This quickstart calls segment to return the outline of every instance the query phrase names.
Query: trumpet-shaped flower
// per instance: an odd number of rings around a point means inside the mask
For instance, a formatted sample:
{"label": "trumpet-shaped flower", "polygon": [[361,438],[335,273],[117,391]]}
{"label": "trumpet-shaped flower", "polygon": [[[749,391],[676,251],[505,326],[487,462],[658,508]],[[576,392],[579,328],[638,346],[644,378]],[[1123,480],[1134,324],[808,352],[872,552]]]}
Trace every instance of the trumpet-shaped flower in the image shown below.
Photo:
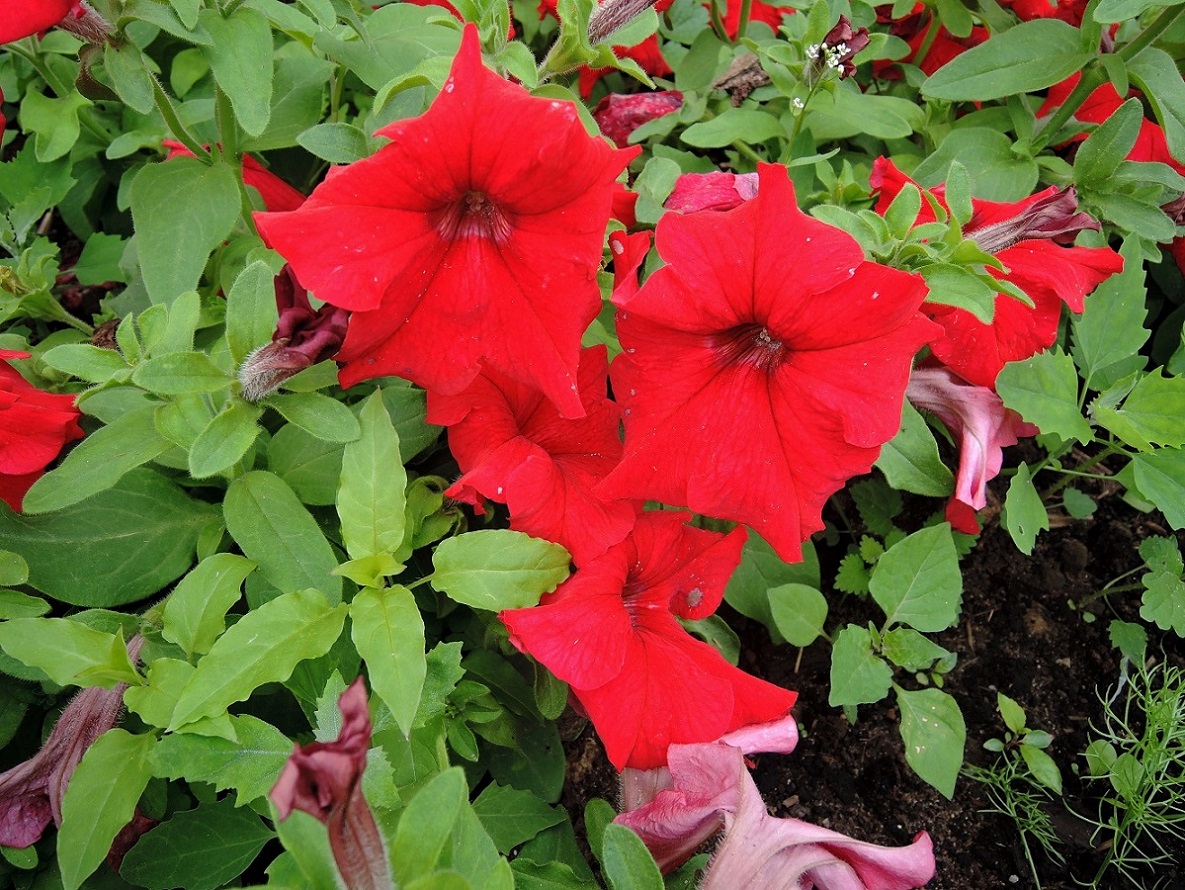
{"label": "trumpet-shaped flower", "polygon": [[627,500],[604,501],[591,490],[619,461],[622,448],[618,430],[621,411],[607,394],[607,358],[604,346],[584,349],[579,370],[579,387],[586,416],[567,420],[536,390],[487,368],[464,392],[451,397],[428,393],[428,422],[448,426],[448,444],[463,473],[445,495],[480,506],[482,496],[508,505],[512,529],[562,544],[580,566],[623,540],[635,521],[636,507]]}
{"label": "trumpet-shaped flower", "polygon": [[333,171],[296,212],[257,214],[262,235],[293,265],[298,277],[318,298],[354,312],[340,355],[342,385],[392,373],[446,395],[462,391],[486,365],[539,389],[568,417],[582,414],[576,379],[581,335],[601,307],[596,275],[617,177],[633,155],[587,134],[572,103],[535,97],[483,66],[476,27],[468,24],[447,81],[427,112],[417,118],[393,122],[377,132],[391,142],[371,157]]}
{"label": "trumpet-shaped flower", "polygon": [[655,511],[641,514],[627,539],[585,565],[534,608],[507,610],[500,615],[514,645],[537,659],[568,684],[596,727],[610,759],[617,768],[650,769],[664,764],[669,744],[713,740],[734,729],[784,717],[797,695],[752,676],[729,664],[716,649],[690,636],[677,619],[700,620],[716,610],[729,576],[738,564],[745,537],[743,528],[725,535],[686,526],[686,513]]}
{"label": "trumpet-shaped flower", "polygon": [[785,168],[762,165],[758,196],[727,212],[664,215],[657,227],[657,249],[666,263],[634,294],[617,292],[618,330],[624,351],[610,368],[615,396],[623,405],[626,454],[599,490],[606,497],[645,497],[750,525],[788,561],[800,560],[802,540],[823,527],[821,512],[825,500],[853,476],[867,472],[900,425],[900,411],[913,356],[938,330],[918,312],[927,290],[919,277],[868,262],[854,238],[799,211]]}
{"label": "trumpet-shaped flower", "polygon": [[[1104,280],[1124,267],[1122,257],[1111,249],[1068,246],[1079,230],[1098,228],[1098,223],[1078,209],[1074,190],[1051,187],[1020,202],[1004,203],[972,199],[973,214],[962,233],[1004,263],[1007,272],[989,268],[990,275],[1018,286],[1035,302],[1031,308],[1011,297],[1002,294],[996,297],[993,321],[987,325],[966,310],[938,304],[928,304],[925,311],[945,329],[930,345],[934,356],[970,383],[994,389],[996,377],[1005,363],[1025,359],[1054,344],[1063,303],[1074,312],[1083,311],[1085,296]],[[870,183],[879,190],[878,211],[883,212],[910,179],[885,158],[876,159]],[[918,224],[933,221],[933,211],[925,204],[917,220]],[[943,201],[944,189],[940,187],[930,190],[937,200]]]}

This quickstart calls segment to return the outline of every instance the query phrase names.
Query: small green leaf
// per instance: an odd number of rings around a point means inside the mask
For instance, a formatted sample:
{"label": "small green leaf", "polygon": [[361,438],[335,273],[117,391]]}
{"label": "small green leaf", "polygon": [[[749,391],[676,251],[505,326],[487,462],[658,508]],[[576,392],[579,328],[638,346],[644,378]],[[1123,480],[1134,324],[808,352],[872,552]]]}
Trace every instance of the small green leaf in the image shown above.
{"label": "small green leaf", "polygon": [[1017,411],[1027,421],[1036,425],[1045,434],[1053,433],[1065,440],[1076,439],[1084,445],[1094,440],[1090,426],[1078,408],[1078,376],[1072,359],[1058,350],[1050,352],[1040,353],[1026,360],[1006,364],[998,376],[996,386],[1007,407]]}
{"label": "small green leaf", "polygon": [[602,868],[611,890],[662,890],[664,885],[661,873],[651,853],[638,835],[624,826],[612,823],[605,827],[603,839]]}
{"label": "small green leaf", "polygon": [[1130,78],[1139,88],[1152,106],[1154,112],[1164,131],[1170,154],[1175,158],[1185,156],[1185,84],[1176,75],[1176,63],[1171,55],[1158,47],[1152,46],[1144,49],[1128,60],[1127,68]]}
{"label": "small green leaf", "polygon": [[286,681],[300,661],[325,655],[341,633],[347,608],[344,604],[332,608],[320,590],[310,589],[280,595],[249,612],[217,639],[206,656],[199,661],[195,672],[179,698],[169,729],[173,730],[202,718],[222,713],[230,704],[247,699],[256,688],[267,683]]}
{"label": "small green leaf", "polygon": [[919,671],[929,669],[937,660],[951,656],[950,652],[911,628],[896,627],[884,633],[882,640],[882,654],[893,663],[910,671]]}
{"label": "small green leaf", "polygon": [[250,865],[266,842],[275,836],[256,813],[247,808],[238,808],[234,799],[228,798],[199,804],[196,808],[174,814],[169,820],[155,827],[136,843],[123,859],[120,870],[121,878],[151,890],[170,890],[179,886],[191,890],[214,890],[237,877]]}
{"label": "small green leaf", "polygon": [[229,387],[231,378],[204,353],[196,352],[181,352],[155,356],[138,365],[132,375],[132,381],[138,386],[156,394],[171,395],[214,392]]}
{"label": "small green leaf", "polygon": [[916,532],[890,548],[877,562],[872,571],[869,587],[873,598],[886,613],[886,628],[894,624],[905,624],[925,633],[945,630],[957,621],[962,599],[962,579],[949,523],[942,524]]}
{"label": "small green leaf", "polygon": [[59,685],[91,686],[100,685],[110,688],[118,683],[137,683],[141,681],[128,656],[122,634],[105,633],[69,619],[29,617],[13,619],[0,624],[0,647],[10,656],[27,665],[38,668]]}
{"label": "small green leaf", "polygon": [[0,589],[0,619],[4,620],[21,618],[42,617],[52,610],[51,604],[41,598],[22,593],[16,590]]}
{"label": "small green leaf", "polygon": [[1143,626],[1137,623],[1114,620],[1108,625],[1108,632],[1112,646],[1119,649],[1123,656],[1133,663],[1143,664],[1147,648],[1147,632]]}
{"label": "small green leaf", "polygon": [[566,818],[565,812],[544,802],[531,792],[501,785],[495,782],[486,787],[473,803],[473,810],[501,853],[508,854],[516,847],[533,838],[546,828],[563,822]]}
{"label": "small green leaf", "polygon": [[997,705],[1006,727],[1015,735],[1021,735],[1027,727],[1025,714],[1022,708],[1011,698],[1001,692],[997,692]]}
{"label": "small green leaf", "polygon": [[1118,165],[1126,159],[1134,145],[1144,119],[1143,107],[1139,100],[1133,98],[1125,102],[1110,115],[1079,147],[1074,159],[1075,182],[1083,186],[1094,187],[1103,184],[1113,176]]}
{"label": "small green leaf", "polygon": [[767,112],[744,108],[728,108],[715,118],[694,124],[684,130],[680,137],[684,143],[700,148],[722,148],[740,140],[750,143],[759,143],[775,137],[786,137],[786,132],[779,118]]}
{"label": "small green leaf", "polygon": [[1162,631],[1171,629],[1180,637],[1185,637],[1185,583],[1180,576],[1162,572],[1144,576],[1142,582],[1146,588],[1142,598],[1140,615],[1144,620],[1154,622]]}
{"label": "small green leaf", "polygon": [[27,563],[19,554],[4,550],[0,550],[0,586],[12,586],[25,584],[29,576],[29,568]]}
{"label": "small green leaf", "polygon": [[1174,447],[1185,445],[1185,416],[1180,409],[1185,403],[1185,377],[1163,377],[1160,369],[1141,377],[1123,401],[1122,408],[1109,406],[1102,397],[1091,407],[1096,421],[1135,449],[1148,452],[1156,445]]}
{"label": "small green leaf", "polygon": [[1135,483],[1140,493],[1162,511],[1174,529],[1185,529],[1185,448],[1160,448],[1148,453],[1135,454],[1131,462]]}
{"label": "small green leaf", "polygon": [[367,664],[370,681],[374,691],[388,707],[404,736],[409,736],[418,708],[426,674],[424,624],[414,597],[408,588],[397,585],[387,589],[365,588],[357,594],[350,605],[351,635],[358,653]]}
{"label": "small green leaf", "polygon": [[391,861],[396,879],[401,885],[430,874],[436,868],[448,839],[463,807],[468,806],[468,788],[463,770],[453,767],[439,774],[418,791],[402,813],[391,849]]}
{"label": "small green leaf", "polygon": [[772,617],[779,631],[791,645],[802,647],[809,645],[822,634],[828,611],[827,601],[821,592],[815,588],[804,584],[786,584],[769,590],[768,595]]}
{"label": "small green leaf", "polygon": [[366,134],[358,128],[349,124],[336,122],[318,124],[300,133],[297,139],[298,144],[317,157],[332,164],[349,164],[366,157],[371,153]]}
{"label": "small green leaf", "polygon": [[905,749],[906,760],[917,775],[949,799],[953,796],[955,784],[963,762],[966,733],[964,718],[956,701],[948,694],[940,690],[931,688],[913,691],[896,688],[897,701],[901,714],[901,734]]}
{"label": "small green leaf", "polygon": [[356,441],[361,434],[359,422],[350,409],[339,400],[316,392],[302,393],[288,393],[272,396],[267,401],[267,405],[273,408],[287,420],[314,436],[325,441],[336,443],[350,443]]}
{"label": "small green leaf", "polygon": [[198,435],[189,449],[188,462],[191,476],[196,479],[208,478],[233,466],[247,453],[262,431],[257,421],[263,412],[256,406],[235,398],[213,418]]}
{"label": "small green leaf", "polygon": [[832,651],[829,704],[833,706],[843,706],[877,702],[885,697],[892,685],[892,669],[883,659],[873,653],[871,636],[867,629],[854,625],[848,625],[837,635]]}
{"label": "small green leaf", "polygon": [[102,383],[129,369],[129,365],[118,351],[111,349],[103,349],[90,344],[70,343],[56,346],[46,351],[41,358],[46,365],[90,383]]}
{"label": "small green leaf", "polygon": [[1062,779],[1060,771],[1056,763],[1049,754],[1037,747],[1025,744],[1020,746],[1020,753],[1033,777],[1042,785],[1059,795],[1062,793]]}
{"label": "small green leaf", "polygon": [[799,583],[818,588],[821,580],[817,555],[809,540],[803,544],[803,562],[791,565],[782,560],[764,539],[751,534],[745,545],[740,564],[729,581],[725,593],[725,598],[729,605],[745,616],[760,622],[769,629],[775,642],[783,641],[774,621],[768,595],[770,589],[781,585]]}
{"label": "small green leaf", "polygon": [[1057,19],[1038,19],[1019,24],[1005,31],[994,34],[992,39],[961,54],[943,66],[926,80],[921,89],[924,96],[955,101],[983,101],[1032,92],[1054,85],[1084,67],[1094,55],[1085,53],[1080,49],[1077,29]]}
{"label": "small green leaf", "polygon": [[203,560],[179,582],[165,603],[162,614],[162,637],[182,647],[187,655],[207,653],[215,640],[225,630],[225,613],[240,599],[242,582],[257,565],[243,557],[227,553],[217,553]]}
{"label": "small green leaf", "polygon": [[270,267],[261,260],[256,260],[245,267],[235,280],[226,297],[226,333],[231,355],[237,365],[242,363],[250,352],[270,342],[278,320],[275,286],[275,276]]}
{"label": "small green leaf", "polygon": [[398,437],[380,392],[376,391],[366,401],[360,413],[360,437],[345,446],[341,478],[336,500],[337,511],[341,520],[343,543],[352,559],[397,553],[404,538],[406,527],[406,474],[401,461]]}
{"label": "small green leaf", "polygon": [[105,43],[103,60],[105,69],[119,98],[130,108],[142,115],[150,114],[155,108],[154,86],[144,57],[138,47],[130,41],[110,42]]}
{"label": "small green leaf", "polygon": [[875,465],[893,488],[934,497],[946,497],[952,493],[954,486],[953,475],[941,460],[933,432],[922,416],[908,400],[903,400],[903,419],[901,429],[891,441],[885,444]]}
{"label": "small green leaf", "polygon": [[1028,464],[1021,463],[1011,481],[1006,495],[1002,521],[1019,550],[1027,555],[1031,555],[1037,534],[1050,528],[1048,513],[1031,479]]}
{"label": "small green leaf", "polygon": [[492,611],[533,606],[543,594],[549,592],[568,577],[570,557],[566,550],[557,544],[533,538],[520,532],[505,530],[481,530],[446,539],[437,548],[433,556],[434,571],[432,585],[455,601],[476,608]]}
{"label": "small green leaf", "polygon": [[254,716],[244,714],[229,716],[238,743],[222,738],[183,733],[163,735],[152,754],[153,773],[165,778],[210,783],[217,791],[236,790],[236,805],[240,806],[267,794],[274,785],[279,774],[293,750],[292,740],[278,729]]}
{"label": "small green leaf", "polygon": [[70,779],[62,803],[62,823],[57,836],[57,853],[62,883],[66,890],[78,890],[86,879],[104,860],[117,833],[132,820],[136,806],[151,777],[150,756],[156,740],[153,735],[133,735],[121,729],[112,729],[95,741],[85,753]]}

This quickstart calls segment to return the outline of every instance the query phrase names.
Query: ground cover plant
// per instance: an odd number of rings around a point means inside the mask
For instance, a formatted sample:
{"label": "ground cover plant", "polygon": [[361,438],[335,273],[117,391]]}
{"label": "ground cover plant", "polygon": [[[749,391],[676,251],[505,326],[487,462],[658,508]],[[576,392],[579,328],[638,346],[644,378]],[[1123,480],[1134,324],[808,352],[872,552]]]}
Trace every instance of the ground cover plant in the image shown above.
{"label": "ground cover plant", "polygon": [[1185,5],[1143,0],[935,3],[579,0],[356,3],[351,0],[30,0],[0,9],[0,655],[0,871],[13,887],[822,888],[1173,886],[1184,850],[1181,757],[1185,728],[1185,535],[1185,93]]}

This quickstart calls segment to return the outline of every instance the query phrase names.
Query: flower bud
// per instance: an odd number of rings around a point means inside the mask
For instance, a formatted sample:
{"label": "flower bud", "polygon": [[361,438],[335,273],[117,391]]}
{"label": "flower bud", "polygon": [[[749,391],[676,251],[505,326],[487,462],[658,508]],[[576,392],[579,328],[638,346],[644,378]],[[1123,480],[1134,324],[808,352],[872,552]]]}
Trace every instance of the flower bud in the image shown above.
{"label": "flower bud", "polygon": [[588,42],[593,45],[605,42],[609,36],[630,22],[647,9],[655,5],[656,0],[607,0],[594,10],[590,16],[588,26]]}

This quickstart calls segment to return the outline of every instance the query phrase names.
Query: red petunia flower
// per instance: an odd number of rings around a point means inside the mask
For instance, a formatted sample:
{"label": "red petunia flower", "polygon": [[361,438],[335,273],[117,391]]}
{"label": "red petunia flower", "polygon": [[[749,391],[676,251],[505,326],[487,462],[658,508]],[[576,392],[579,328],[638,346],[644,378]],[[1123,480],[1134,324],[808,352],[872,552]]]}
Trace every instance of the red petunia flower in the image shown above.
{"label": "red petunia flower", "polygon": [[510,610],[500,614],[513,644],[534,657],[567,683],[592,720],[616,768],[650,769],[665,764],[667,747],[673,743],[709,741],[739,727],[773,721],[787,714],[797,695],[756,678],[727,663],[716,649],[688,635],[677,618],[697,620],[708,616],[719,606],[727,580],[738,564],[745,539],[743,528],[724,535],[686,526],[689,514],[658,511],[641,514],[629,537],[583,567],[534,608]]}
{"label": "red petunia flower", "polygon": [[4,360],[30,358],[28,353],[0,349],[0,499],[19,512],[25,494],[67,443],[80,438],[85,434],[77,422],[82,413],[76,408],[74,396],[46,393],[30,384]]}
{"label": "red petunia flower", "polygon": [[730,211],[664,215],[657,227],[657,248],[667,265],[655,272],[635,295],[617,294],[618,332],[625,350],[610,369],[615,396],[623,405],[626,455],[600,488],[602,495],[651,498],[709,515],[743,522],[759,532],[787,562],[801,559],[801,542],[822,526],[822,504],[851,477],[869,471],[883,443],[895,436],[912,357],[939,330],[918,312],[927,290],[919,277],[865,261],[862,249],[851,236],[801,213],[784,168],[762,164],[757,197]]}
{"label": "red petunia flower", "polygon": [[[877,6],[877,22],[883,24],[890,24],[890,33],[906,41],[911,51],[902,61],[915,64],[927,75],[931,75],[966,50],[985,42],[989,36],[988,30],[981,26],[973,26],[967,37],[957,38],[938,22],[933,12],[918,1],[910,13],[898,19],[892,17],[892,6]],[[891,79],[901,77],[895,61],[879,60],[872,65],[876,77]],[[939,28],[920,62],[917,57],[922,48],[927,42],[930,30],[935,27]]]}
{"label": "red petunia flower", "polygon": [[604,135],[620,148],[627,148],[630,134],[642,124],[677,111],[682,107],[683,98],[682,93],[676,90],[628,94],[611,94],[603,98],[593,111],[593,116]]}
{"label": "red petunia flower", "polygon": [[[784,17],[794,13],[794,8],[770,5],[759,0],[752,0],[749,15],[749,22],[765,22],[776,34]],[[722,21],[725,31],[730,38],[735,40],[739,27],[742,4],[741,0],[725,0],[726,5],[722,15]]]}
{"label": "red petunia flower", "polygon": [[[1075,192],[1051,187],[1019,202],[1003,203],[972,199],[973,215],[962,233],[1001,261],[1009,271],[988,270],[992,276],[1019,286],[1034,302],[1032,309],[1010,296],[997,296],[992,324],[985,324],[964,309],[929,303],[924,310],[946,330],[930,344],[934,356],[970,383],[994,389],[996,377],[1005,363],[1025,359],[1054,344],[1063,302],[1074,312],[1082,312],[1086,295],[1112,274],[1122,270],[1123,258],[1112,249],[1068,246],[1078,231],[1100,227],[1088,214],[1078,211]],[[877,212],[883,212],[910,179],[885,158],[875,160],[870,184],[879,192]],[[924,203],[917,224],[933,221],[933,211]],[[939,202],[943,201],[944,189],[940,186],[930,191]]]}
{"label": "red petunia flower", "polygon": [[1004,6],[1011,9],[1021,21],[1028,21],[1040,18],[1057,18],[1076,27],[1081,25],[1087,4],[1087,0],[1001,0]]}
{"label": "red petunia flower", "polygon": [[1000,472],[1004,447],[1016,444],[1020,436],[1035,436],[1039,431],[1037,427],[1024,421],[1017,413],[1005,407],[1000,397],[990,388],[967,384],[946,367],[916,368],[912,373],[906,395],[912,404],[939,417],[957,442],[959,449],[959,464],[954,495],[948,504],[946,516],[956,530],[968,534],[977,534],[981,529],[975,512],[987,506],[986,483]]}
{"label": "red petunia flower", "polygon": [[451,396],[428,393],[428,422],[448,426],[449,447],[464,474],[445,494],[480,507],[482,496],[509,506],[511,528],[564,546],[580,566],[624,539],[633,525],[637,508],[627,500],[604,501],[591,491],[618,462],[622,449],[619,433],[620,408],[607,396],[607,359],[605,346],[583,349],[579,372],[579,388],[586,415],[576,420],[564,419],[538,391],[487,368],[464,392]]}
{"label": "red petunia flower", "polygon": [[290,261],[301,281],[320,299],[354,311],[340,359],[342,385],[392,373],[446,395],[463,391],[485,365],[540,389],[568,417],[582,414],[576,379],[581,336],[601,306],[596,279],[616,178],[636,152],[613,149],[602,139],[587,134],[572,103],[534,97],[483,67],[476,26],[468,25],[445,87],[426,113],[417,118],[397,121],[377,132],[392,141],[369,158],[331,172],[300,209],[290,213],[256,215],[262,234]]}
{"label": "red petunia flower", "polygon": [[92,42],[102,42],[110,33],[110,25],[83,0],[6,0],[0,7],[0,45],[42,33],[52,26],[59,25],[85,40]]}

